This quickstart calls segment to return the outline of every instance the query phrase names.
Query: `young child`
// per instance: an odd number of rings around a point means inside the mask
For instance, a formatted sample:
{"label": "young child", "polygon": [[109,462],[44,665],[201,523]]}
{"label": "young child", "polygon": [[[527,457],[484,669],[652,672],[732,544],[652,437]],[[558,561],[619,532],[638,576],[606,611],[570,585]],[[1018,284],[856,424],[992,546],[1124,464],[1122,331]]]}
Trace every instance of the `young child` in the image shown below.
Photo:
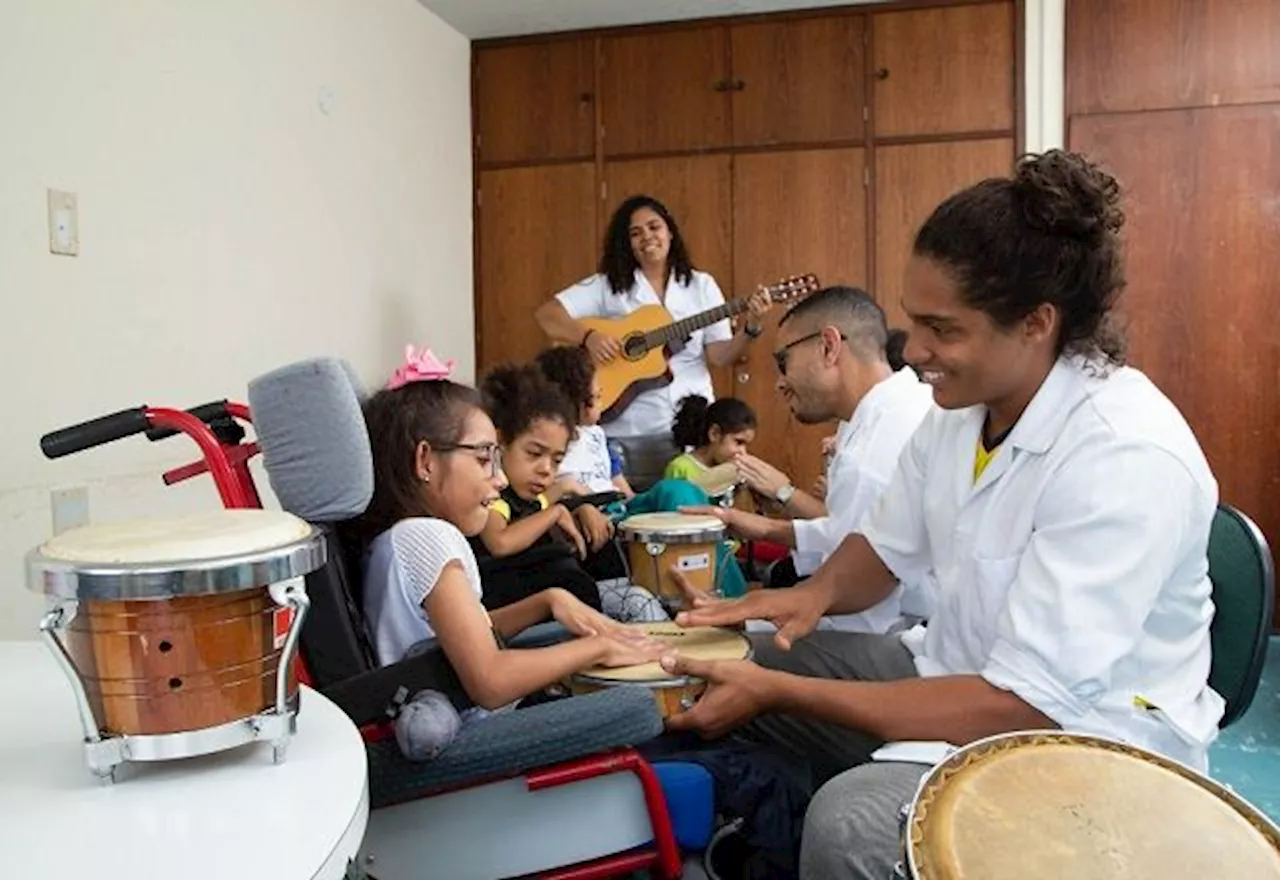
{"label": "young child", "polygon": [[[553,501],[548,497],[576,426],[578,408],[533,365],[499,367],[483,378],[482,389],[485,405],[498,431],[508,483],[490,510],[488,522],[473,545],[481,562],[487,608],[497,608],[551,586],[563,586],[585,603],[601,609],[611,617],[628,621],[669,619],[659,602],[647,591],[618,579],[625,573],[612,539],[614,529],[608,517],[589,504],[577,505],[571,514],[567,501]],[[573,541],[576,553],[564,553],[564,538]],[[596,581],[609,582],[605,590]]]}
{"label": "young child", "polygon": [[[488,613],[484,607],[477,561],[465,537],[478,534],[490,520],[490,509],[505,484],[495,429],[474,390],[448,380],[450,370],[425,351],[396,372],[389,384],[366,402],[365,415],[372,447],[375,485],[371,504],[354,525],[365,539],[363,605],[380,664],[398,662],[413,645],[435,636],[475,705],[491,709],[507,706],[595,663],[621,667],[657,659],[661,647],[637,637],[563,590],[550,589]],[[501,650],[498,640],[553,617],[580,638],[549,647],[524,650]]]}
{"label": "young child", "polygon": [[535,360],[543,375],[578,406],[578,426],[557,474],[556,482],[548,496],[554,499],[570,494],[588,495],[612,491],[620,492],[626,500],[636,495],[622,473],[615,474],[606,436],[599,424],[601,414],[599,381],[590,354],[581,347],[557,346],[542,351]]}
{"label": "young child", "polygon": [[757,418],[751,407],[738,398],[722,398],[712,403],[698,395],[690,395],[680,401],[672,429],[674,444],[686,451],[674,458],[666,467],[664,476],[671,479],[684,479],[699,483],[711,468],[732,464],[737,453],[744,452],[755,437]]}

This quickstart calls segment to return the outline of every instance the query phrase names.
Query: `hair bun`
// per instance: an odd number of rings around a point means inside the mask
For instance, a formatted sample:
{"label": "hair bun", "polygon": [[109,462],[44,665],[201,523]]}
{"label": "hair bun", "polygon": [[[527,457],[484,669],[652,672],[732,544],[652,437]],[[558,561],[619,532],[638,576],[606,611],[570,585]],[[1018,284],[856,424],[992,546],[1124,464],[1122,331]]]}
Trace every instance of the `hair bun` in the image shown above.
{"label": "hair bun", "polygon": [[1025,156],[1019,160],[1014,178],[1014,188],[1022,207],[1023,216],[1028,225],[1045,233],[1075,238],[1088,242],[1096,242],[1116,233],[1124,224],[1124,216],[1120,206],[1120,187],[1114,177],[1080,155],[1052,149],[1042,154]]}

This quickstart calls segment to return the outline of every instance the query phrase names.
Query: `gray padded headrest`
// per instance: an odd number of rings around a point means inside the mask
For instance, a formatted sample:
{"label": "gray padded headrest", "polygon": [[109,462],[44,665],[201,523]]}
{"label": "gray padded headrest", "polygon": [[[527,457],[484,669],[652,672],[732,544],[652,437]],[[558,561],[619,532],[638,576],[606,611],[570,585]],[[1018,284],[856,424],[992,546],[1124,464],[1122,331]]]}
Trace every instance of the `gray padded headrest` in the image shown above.
{"label": "gray padded headrest", "polygon": [[284,509],[308,521],[318,523],[347,520],[364,512],[373,493],[373,466],[368,434],[361,407],[364,394],[356,374],[346,362],[336,358],[317,358],[282,367],[249,382],[248,394],[252,418],[270,484]]}

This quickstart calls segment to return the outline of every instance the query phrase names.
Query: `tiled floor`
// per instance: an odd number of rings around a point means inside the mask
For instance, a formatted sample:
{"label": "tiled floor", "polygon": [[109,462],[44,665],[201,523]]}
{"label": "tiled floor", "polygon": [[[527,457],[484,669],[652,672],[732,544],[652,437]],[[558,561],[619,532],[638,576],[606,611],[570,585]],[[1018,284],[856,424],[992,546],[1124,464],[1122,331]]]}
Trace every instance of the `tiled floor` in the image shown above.
{"label": "tiled floor", "polygon": [[1262,680],[1250,709],[1239,721],[1221,733],[1210,754],[1210,776],[1230,786],[1240,795],[1268,814],[1274,820],[1280,823],[1280,635],[1271,639]]}

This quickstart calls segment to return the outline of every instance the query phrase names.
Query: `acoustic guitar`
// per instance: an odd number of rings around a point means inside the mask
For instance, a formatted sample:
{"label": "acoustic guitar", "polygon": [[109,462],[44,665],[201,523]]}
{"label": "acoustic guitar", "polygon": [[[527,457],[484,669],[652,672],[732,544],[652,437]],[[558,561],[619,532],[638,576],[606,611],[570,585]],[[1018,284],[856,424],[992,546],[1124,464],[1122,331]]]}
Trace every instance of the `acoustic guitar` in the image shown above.
{"label": "acoustic guitar", "polygon": [[[674,320],[665,307],[656,304],[643,306],[622,318],[584,318],[579,322],[595,332],[619,338],[623,353],[611,362],[597,368],[601,391],[602,421],[610,421],[622,413],[638,395],[648,390],[668,385],[672,380],[669,367],[670,346],[689,338],[693,332],[748,310],[748,298],[740,298],[678,321]],[[817,291],[820,285],[815,274],[787,277],[763,288],[774,303],[794,302]]]}

